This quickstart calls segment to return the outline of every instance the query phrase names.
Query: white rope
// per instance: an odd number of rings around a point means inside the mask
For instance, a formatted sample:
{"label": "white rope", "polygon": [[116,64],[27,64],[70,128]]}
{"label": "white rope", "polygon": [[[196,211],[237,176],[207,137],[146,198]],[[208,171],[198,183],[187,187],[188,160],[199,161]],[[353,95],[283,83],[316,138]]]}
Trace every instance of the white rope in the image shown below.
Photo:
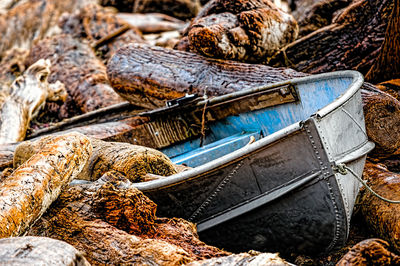
{"label": "white rope", "polygon": [[397,204],[400,204],[400,201],[395,200],[391,200],[384,197],[375,192],[371,187],[366,184],[365,180],[364,180],[355,173],[352,169],[348,167],[344,164],[338,164],[337,166],[336,164],[336,169],[340,174],[345,175],[347,174],[347,170],[348,171],[367,189],[375,196],[380,199],[386,202]]}

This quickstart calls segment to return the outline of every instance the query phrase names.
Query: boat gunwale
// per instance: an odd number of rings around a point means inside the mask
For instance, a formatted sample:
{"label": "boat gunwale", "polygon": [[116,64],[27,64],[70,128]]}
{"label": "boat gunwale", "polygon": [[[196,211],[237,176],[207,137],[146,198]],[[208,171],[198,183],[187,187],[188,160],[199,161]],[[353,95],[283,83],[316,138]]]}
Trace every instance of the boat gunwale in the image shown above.
{"label": "boat gunwale", "polygon": [[[183,182],[187,179],[209,172],[222,166],[236,161],[240,158],[252,153],[284,137],[286,137],[302,129],[305,120],[301,120],[290,125],[248,145],[228,154],[207,163],[183,172],[172,175],[162,179],[139,183],[132,184],[141,191],[147,191],[169,186],[174,184]],[[363,76],[359,72],[351,70],[340,71],[320,74],[292,79],[263,86],[243,91],[236,92],[206,100],[198,102],[197,105],[202,106],[205,104],[214,104],[228,100],[236,97],[243,96],[264,90],[292,84],[296,85],[306,83],[311,81],[314,82],[334,78],[352,78],[352,82],[348,87],[345,92],[333,101],[318,111],[310,115],[309,119],[313,119],[313,117],[320,119],[327,115],[348,101],[360,88],[363,83]]]}

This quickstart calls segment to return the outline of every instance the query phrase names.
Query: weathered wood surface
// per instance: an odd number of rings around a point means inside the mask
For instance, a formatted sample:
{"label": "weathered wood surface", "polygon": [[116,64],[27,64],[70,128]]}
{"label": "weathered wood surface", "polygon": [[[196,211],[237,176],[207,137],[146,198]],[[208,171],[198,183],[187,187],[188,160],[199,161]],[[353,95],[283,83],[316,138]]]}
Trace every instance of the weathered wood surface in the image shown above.
{"label": "weathered wood surface", "polygon": [[[396,252],[396,253],[400,253],[400,231],[399,227],[400,219],[400,205],[386,202],[378,198],[365,189],[362,189],[360,195],[360,201],[362,204],[360,205],[361,211],[367,225],[373,233],[376,236],[389,242]],[[400,175],[389,171],[387,169],[384,165],[367,162],[364,170],[363,177],[371,188],[383,197],[393,200],[400,200]]]}
{"label": "weathered wood surface", "polygon": [[400,102],[390,95],[374,88],[367,84],[364,86],[369,86],[369,90],[362,90],[363,106],[366,126],[368,137],[376,143],[375,156],[389,156],[395,154],[399,154],[400,150]]}
{"label": "weathered wood surface", "polygon": [[275,66],[286,66],[291,67],[299,71],[310,73],[317,73],[348,69],[358,70],[365,75],[374,63],[378,55],[384,39],[386,30],[394,2],[394,0],[373,1],[365,0],[355,2],[344,10],[340,16],[329,25],[311,33],[295,41],[283,48],[281,52],[274,57],[269,63]]}
{"label": "weathered wood surface", "polygon": [[298,33],[298,27],[297,23],[292,16],[276,7],[272,1],[268,0],[237,0],[233,1],[223,0],[214,0],[207,3],[198,15],[191,23],[186,32],[190,50],[209,57],[252,62],[256,62],[262,60],[267,56],[271,56],[284,46],[295,40]]}
{"label": "weathered wood surface", "polygon": [[380,239],[366,239],[352,247],[348,253],[344,255],[342,259],[336,264],[337,266],[360,265],[400,265],[400,256],[397,255],[390,251],[390,247],[388,243]]}
{"label": "weathered wood surface", "polygon": [[235,254],[218,258],[214,258],[206,260],[192,262],[185,265],[188,266],[210,266],[217,265],[234,266],[238,265],[245,266],[252,266],[263,265],[268,266],[287,265],[293,265],[286,262],[286,261],[279,257],[279,255],[275,253],[262,253],[255,251],[250,251],[249,253],[245,253]]}
{"label": "weathered wood surface", "polygon": [[351,4],[354,0],[320,0],[316,1],[311,1],[310,5],[306,5],[302,4],[299,9],[292,13],[297,20],[299,27],[299,37],[305,36],[321,28],[329,25],[336,20],[343,10],[345,8]]}
{"label": "weathered wood surface", "polygon": [[60,24],[63,33],[70,34],[76,38],[87,39],[91,45],[96,50],[96,54],[106,61],[120,48],[125,45],[131,43],[144,43],[141,33],[136,27],[129,27],[127,22],[117,16],[116,11],[107,9],[95,4],[90,4],[82,8],[78,11],[72,14],[64,16]]}
{"label": "weathered wood surface", "polygon": [[145,14],[133,13],[118,13],[117,17],[125,21],[130,25],[139,29],[143,33],[155,33],[169,31],[182,30],[185,25],[184,21],[178,19],[164,14],[158,13],[149,13]]}
{"label": "weathered wood surface", "polygon": [[88,266],[90,265],[80,252],[75,249],[74,247],[63,241],[42,237],[26,236],[28,237],[17,237],[0,239],[0,263],[3,265],[65,265]]}
{"label": "weathered wood surface", "polygon": [[112,57],[107,66],[107,74],[114,89],[123,97],[133,104],[147,108],[153,108],[165,106],[165,101],[177,98],[188,94],[197,93],[202,96],[206,90],[208,96],[221,95],[245,89],[306,75],[289,69],[277,68],[261,65],[247,64],[224,60],[210,59],[193,53],[171,50],[163,48],[137,44],[132,44],[122,48]]}
{"label": "weathered wood surface", "polygon": [[100,0],[99,3],[104,6],[112,6],[116,8],[121,12],[136,13],[161,13],[169,15],[173,17],[185,20],[190,19],[196,16],[200,9],[200,4],[199,0],[125,0],[121,1],[115,0]]}
{"label": "weathered wood surface", "polygon": [[45,236],[64,240],[82,252],[88,261],[94,265],[107,264],[134,264],[177,265],[189,262],[213,257],[229,255],[229,253],[207,245],[199,240],[196,232],[195,225],[178,218],[168,219],[155,217],[156,205],[149,199],[131,185],[129,181],[114,172],[92,184],[72,186],[65,190],[53,206],[35,225],[30,231],[29,235]]}
{"label": "weathered wood surface", "polygon": [[59,80],[64,83],[68,94],[67,100],[61,107],[58,105],[47,105],[46,108],[49,114],[60,119],[70,117],[81,113],[85,113],[100,108],[123,102],[123,100],[110,86],[107,78],[105,65],[96,56],[87,42],[72,38],[72,36],[63,34],[44,39],[36,43],[31,50],[25,65],[29,65],[41,58],[49,59],[52,64],[49,78],[49,82],[53,82]]}
{"label": "weathered wood surface", "polygon": [[[174,165],[169,158],[162,153],[154,149],[136,145],[132,145],[127,143],[109,142],[102,141],[91,137],[90,141],[93,148],[93,151],[85,166],[75,179],[91,180],[95,181],[107,172],[113,170],[125,175],[131,182],[143,182],[147,174],[152,174],[162,176],[168,176],[177,173]],[[39,151],[51,140],[56,137],[46,137],[32,142],[26,141],[17,146],[14,154],[13,163],[14,168],[18,167]]]}
{"label": "weathered wood surface", "polygon": [[74,0],[70,1],[60,0],[38,0],[34,1],[24,1],[9,10],[5,13],[0,15],[0,36],[3,36],[0,40],[0,58],[2,57],[4,52],[14,47],[26,49],[30,49],[34,41],[42,39],[60,32],[60,28],[58,26],[59,19],[64,12],[73,12],[87,4],[95,2],[95,0]]}
{"label": "weathered wood surface", "polygon": [[26,72],[12,83],[9,96],[5,98],[0,108],[0,142],[1,144],[18,142],[23,140],[25,137],[27,129],[32,118],[36,117],[47,101],[66,101],[67,94],[64,85],[58,81],[53,84],[48,84],[48,76],[50,73],[50,61],[48,60],[41,59],[29,67]]}
{"label": "weathered wood surface", "polygon": [[383,43],[379,54],[373,65],[364,78],[368,81],[376,83],[400,77],[400,0],[394,0],[394,5],[392,9],[391,17],[386,30],[385,39]]}
{"label": "weathered wood surface", "polygon": [[22,75],[26,68],[24,64],[25,60],[29,53],[29,50],[18,48],[13,48],[6,51],[1,59],[0,64],[0,102],[3,102],[3,99],[10,94],[11,85],[18,76]]}
{"label": "weathered wood surface", "polygon": [[0,185],[0,236],[1,238],[21,235],[44,213],[53,201],[57,199],[63,188],[69,184],[69,182],[77,176],[89,158],[92,151],[89,139],[82,135],[73,133],[55,138],[51,141],[38,153],[33,156],[24,164],[14,171],[12,175],[6,178]]}

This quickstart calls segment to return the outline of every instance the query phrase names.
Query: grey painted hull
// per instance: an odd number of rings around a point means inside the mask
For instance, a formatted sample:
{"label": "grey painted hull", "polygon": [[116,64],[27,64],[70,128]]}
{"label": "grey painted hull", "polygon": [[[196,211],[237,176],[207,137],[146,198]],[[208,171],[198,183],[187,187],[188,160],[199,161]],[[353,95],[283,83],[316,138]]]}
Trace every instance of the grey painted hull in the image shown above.
{"label": "grey painted hull", "polygon": [[[135,185],[158,204],[158,216],[181,217],[197,223],[200,239],[209,244],[224,248],[230,251],[238,252],[250,250],[292,252],[315,254],[327,252],[343,246],[348,236],[351,215],[359,188],[359,182],[349,174],[343,175],[334,170],[337,163],[344,163],[361,176],[366,155],[374,146],[367,138],[362,110],[360,88],[363,81],[362,76],[355,72],[347,71],[328,75],[346,75],[354,78],[350,87],[340,98],[303,121],[294,124],[209,163],[164,179]],[[320,78],[326,78],[326,75],[293,80],[293,84],[310,81]]]}

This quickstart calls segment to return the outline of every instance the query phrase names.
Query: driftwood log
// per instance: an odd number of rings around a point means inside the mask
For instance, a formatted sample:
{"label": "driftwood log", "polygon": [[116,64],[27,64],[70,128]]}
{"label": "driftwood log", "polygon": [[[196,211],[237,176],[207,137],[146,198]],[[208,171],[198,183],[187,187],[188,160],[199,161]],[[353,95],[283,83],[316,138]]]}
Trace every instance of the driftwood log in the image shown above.
{"label": "driftwood log", "polygon": [[60,119],[73,116],[77,114],[84,113],[103,107],[123,102],[122,98],[118,96],[110,86],[106,74],[106,69],[104,65],[96,56],[88,43],[73,38],[69,35],[63,34],[44,39],[36,43],[30,52],[25,64],[29,65],[41,58],[49,59],[52,64],[49,78],[49,82],[53,82],[59,80],[64,83],[68,94],[67,100],[61,107],[58,105],[47,105],[46,108],[51,116],[57,117]]}
{"label": "driftwood log", "polygon": [[10,9],[5,13],[0,15],[0,34],[2,37],[0,40],[0,58],[3,57],[4,52],[14,47],[26,49],[30,49],[34,41],[42,39],[48,36],[54,35],[60,31],[58,24],[59,19],[64,12],[72,12],[80,8],[89,3],[95,2],[95,0],[74,0],[70,1],[60,0],[38,0],[36,1],[21,1],[21,3]]}
{"label": "driftwood log", "polygon": [[390,247],[388,243],[380,239],[366,239],[352,247],[348,253],[344,255],[342,259],[336,264],[337,266],[360,265],[400,265],[400,256],[397,255],[390,251]]}
{"label": "driftwood log", "polygon": [[167,15],[166,14],[156,13],[138,14],[140,13],[118,13],[117,17],[125,21],[130,25],[139,29],[143,33],[155,33],[169,31],[182,30],[185,25],[184,21],[178,19]]}
{"label": "driftwood log", "polygon": [[1,264],[6,265],[65,265],[88,266],[90,265],[80,252],[75,249],[74,247],[62,241],[43,237],[34,237],[30,236],[28,237],[17,237],[0,239],[0,256]]}
{"label": "driftwood log", "polygon": [[125,0],[121,1],[113,0],[100,0],[99,3],[104,6],[112,6],[116,8],[121,12],[136,13],[161,13],[169,15],[173,17],[185,20],[190,19],[196,16],[200,9],[200,4],[199,0]]}
{"label": "driftwood log", "polygon": [[350,5],[354,0],[311,0],[304,0],[301,2],[312,2],[308,4],[306,3],[301,3],[293,14],[297,21],[299,26],[299,37],[305,36],[321,28],[332,24],[343,11],[343,9]]}
{"label": "driftwood log", "polygon": [[14,171],[13,174],[0,183],[0,238],[16,236],[23,234],[47,209],[53,201],[57,199],[63,188],[73,179],[79,174],[91,154],[92,148],[88,139],[82,135],[78,134],[69,134],[67,135],[58,137],[47,143],[43,149],[32,157],[24,164]]}
{"label": "driftwood log", "polygon": [[368,137],[376,143],[376,148],[373,157],[386,157],[391,155],[400,154],[400,101],[390,95],[372,87],[373,86],[366,84],[364,87],[368,86],[368,90],[362,90],[363,106],[366,126]]}
{"label": "driftwood log", "polygon": [[165,101],[177,98],[189,94],[196,93],[202,96],[206,90],[207,96],[215,96],[254,87],[295,77],[307,75],[288,69],[273,68],[268,66],[247,64],[224,60],[211,59],[191,53],[144,45],[134,44],[123,47],[113,56],[107,66],[107,74],[114,89],[123,97],[133,104],[148,108],[153,108],[165,106]]}
{"label": "driftwood log", "polygon": [[288,263],[284,260],[277,255],[279,254],[271,253],[262,253],[254,251],[250,251],[249,253],[245,253],[235,254],[223,257],[209,259],[207,260],[197,261],[187,264],[187,266],[209,266],[218,265],[233,266],[237,265],[246,266],[255,266],[259,265],[272,266],[282,265],[280,266],[289,265],[293,265]]}
{"label": "driftwood log", "polygon": [[117,16],[116,12],[102,7],[95,4],[89,4],[72,14],[65,15],[60,23],[63,33],[70,34],[76,38],[87,39],[91,45],[96,50],[96,54],[106,61],[121,47],[129,43],[143,43],[144,41],[140,32],[136,27],[131,26],[122,19]]}
{"label": "driftwood log", "polygon": [[3,98],[9,95],[11,91],[10,92],[11,85],[18,76],[22,75],[26,68],[24,64],[25,60],[29,53],[29,51],[25,49],[17,48],[13,48],[8,50],[4,53],[2,58],[0,62],[0,102],[3,102]]}
{"label": "driftwood log", "polygon": [[71,186],[63,192],[53,206],[35,225],[30,231],[29,235],[45,236],[66,241],[80,251],[90,263],[95,265],[104,264],[131,264],[178,265],[196,260],[207,259],[213,257],[231,255],[229,253],[207,245],[200,241],[197,236],[195,225],[178,218],[169,219],[165,218],[159,218],[155,216],[156,206],[153,202],[132,186],[129,181],[114,172],[107,175],[92,184]]}
{"label": "driftwood log", "polygon": [[386,30],[385,39],[383,43],[378,57],[375,61],[373,65],[366,75],[366,80],[375,83],[384,81],[400,77],[400,0],[393,0],[394,4],[389,22]]}
{"label": "driftwood log", "polygon": [[26,134],[27,129],[32,118],[36,117],[45,104],[46,100],[51,101],[65,101],[67,96],[64,85],[58,81],[53,84],[48,84],[48,76],[50,72],[50,61],[42,59],[29,67],[26,72],[12,83],[11,88],[10,95],[4,99],[4,103],[1,104],[0,113],[0,144],[17,142],[24,139]]}
{"label": "driftwood log", "polygon": [[[133,145],[127,143],[107,142],[92,138],[90,140],[93,147],[93,151],[85,166],[75,179],[91,180],[95,181],[107,172],[113,170],[125,175],[131,182],[139,182],[143,181],[147,174],[152,174],[160,176],[167,176],[177,173],[174,165],[167,156],[157,150],[141,146]],[[56,137],[46,137],[32,142],[26,141],[17,146],[14,155],[13,163],[14,169],[18,167],[39,151],[50,141]]]}
{"label": "driftwood log", "polygon": [[299,71],[310,73],[317,73],[348,69],[358,70],[365,75],[374,63],[379,53],[385,37],[385,33],[395,0],[370,1],[366,0],[356,1],[350,5],[329,25],[311,33],[291,43],[282,49],[269,63],[275,66],[286,66],[291,67]]}
{"label": "driftwood log", "polygon": [[[362,189],[360,194],[361,212],[365,220],[367,225],[375,235],[389,242],[396,252],[396,253],[400,253],[400,233],[399,229],[400,217],[400,205],[386,202],[378,198],[365,189]],[[367,182],[370,187],[383,197],[393,200],[400,200],[400,175],[389,171],[384,165],[367,162],[364,169],[363,177]]]}
{"label": "driftwood log", "polygon": [[[276,7],[272,1],[268,0],[237,0],[233,1],[225,0],[214,0],[207,3],[186,31],[187,35],[182,41],[183,43],[187,37],[190,50],[209,57],[254,62],[262,60],[267,56],[271,56],[284,46],[295,40],[298,33],[298,27],[297,23],[292,16]],[[178,45],[178,47],[184,47],[184,45]]]}

